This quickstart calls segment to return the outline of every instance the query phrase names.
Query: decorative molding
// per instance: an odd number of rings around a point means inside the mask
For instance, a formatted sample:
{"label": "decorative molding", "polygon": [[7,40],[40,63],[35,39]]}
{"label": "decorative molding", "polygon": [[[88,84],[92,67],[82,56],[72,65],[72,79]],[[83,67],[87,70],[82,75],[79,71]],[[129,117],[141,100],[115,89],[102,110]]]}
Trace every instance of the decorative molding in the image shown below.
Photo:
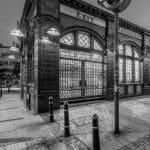
{"label": "decorative molding", "polygon": [[[115,17],[111,14],[94,6],[82,1],[74,0],[60,0],[61,5],[62,4],[78,10],[83,11],[83,12],[95,17],[100,18],[105,20],[109,19],[109,21],[113,22],[114,18]],[[128,21],[122,18],[120,18],[119,24],[121,25],[119,26],[129,30],[133,31],[140,34],[144,33],[145,35],[150,36],[150,30],[148,30],[135,24]],[[32,6],[33,4],[35,4],[30,1],[26,0],[25,3],[21,19],[20,21],[22,25],[23,22],[27,22],[27,18],[30,13],[30,11],[33,11]]]}
{"label": "decorative molding", "polygon": [[76,18],[89,23],[97,25],[102,27],[106,27],[106,22],[102,19],[92,16],[82,11],[72,8],[68,7],[69,6],[63,5],[61,3],[60,8],[60,13],[62,13]]}
{"label": "decorative molding", "polygon": [[[108,19],[109,19],[109,21],[113,22],[114,20],[114,16],[111,14],[94,6],[82,1],[80,2],[76,0],[60,0],[60,3],[66,5],[70,7],[84,12],[95,17],[101,18],[105,20]],[[130,22],[124,19],[120,18],[119,25],[120,23],[120,26],[124,28],[135,32],[140,34],[144,33],[146,35],[150,36],[150,30],[148,30],[144,28]]]}

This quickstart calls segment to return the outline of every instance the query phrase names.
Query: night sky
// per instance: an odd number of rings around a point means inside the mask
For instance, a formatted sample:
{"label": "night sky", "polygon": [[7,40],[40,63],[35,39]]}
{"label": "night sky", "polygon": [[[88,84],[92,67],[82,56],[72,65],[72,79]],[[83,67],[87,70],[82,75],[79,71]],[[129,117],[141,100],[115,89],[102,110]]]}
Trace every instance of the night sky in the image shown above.
{"label": "night sky", "polygon": [[[22,13],[24,2],[26,0],[0,0],[0,43],[2,43],[5,45],[11,45],[14,38],[9,34],[11,30],[16,28],[16,21],[21,19],[20,18]],[[124,12],[120,14],[121,17],[127,19],[132,22],[147,28],[148,29],[150,29],[150,0],[132,0],[131,4]]]}

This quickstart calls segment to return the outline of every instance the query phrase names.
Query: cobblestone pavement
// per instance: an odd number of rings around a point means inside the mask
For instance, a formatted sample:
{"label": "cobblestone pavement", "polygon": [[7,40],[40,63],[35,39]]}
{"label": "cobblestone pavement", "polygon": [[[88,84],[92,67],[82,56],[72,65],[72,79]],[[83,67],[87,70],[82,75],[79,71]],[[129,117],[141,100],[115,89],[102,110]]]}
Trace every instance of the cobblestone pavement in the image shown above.
{"label": "cobblestone pavement", "polygon": [[127,100],[121,100],[120,107],[120,127],[121,133],[118,137],[113,135],[113,123],[114,107],[113,102],[103,102],[92,104],[88,104],[76,107],[70,107],[69,111],[70,117],[71,135],[68,139],[63,137],[63,111],[62,109],[55,111],[55,123],[49,123],[49,117],[47,113],[35,115],[28,111],[21,100],[19,100],[19,95],[15,94],[4,94],[0,101],[0,150],[91,150],[92,144],[92,140],[91,119],[93,114],[98,114],[99,118],[99,123],[101,146],[101,150],[150,150],[150,101],[148,96],[136,98],[132,98]]}

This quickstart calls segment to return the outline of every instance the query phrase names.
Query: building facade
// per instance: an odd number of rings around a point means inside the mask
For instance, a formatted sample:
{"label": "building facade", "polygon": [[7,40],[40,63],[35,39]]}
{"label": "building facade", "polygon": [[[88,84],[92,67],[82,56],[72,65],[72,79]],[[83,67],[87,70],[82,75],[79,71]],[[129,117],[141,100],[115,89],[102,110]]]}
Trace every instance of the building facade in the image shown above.
{"label": "building facade", "polygon": [[[60,105],[67,99],[70,103],[85,101],[91,101],[104,99],[107,100],[113,100],[114,90],[114,49],[113,51],[114,43],[114,24],[113,22],[114,18],[112,14],[105,11],[100,8],[97,3],[97,0],[90,2],[92,1],[64,0],[26,0],[23,11],[20,23],[20,28],[26,33],[26,37],[22,39],[22,54],[21,77],[21,84],[22,89],[21,96],[26,103],[30,102],[30,107],[35,113],[48,111],[48,97],[53,96],[55,109],[59,109]],[[120,28],[119,33],[119,95],[120,99],[126,97],[136,96],[150,94],[150,31],[126,20],[120,18],[119,23]],[[59,29],[60,36],[51,36],[46,33],[51,27]],[[43,36],[48,36],[52,43],[48,44],[44,44],[41,40]]]}
{"label": "building facade", "polygon": [[[0,45],[0,87],[5,87],[18,85],[19,86],[20,79],[19,75],[19,68],[20,66],[19,61],[19,57],[20,57],[18,52],[13,52],[13,55],[16,57],[13,59],[8,58],[8,56],[12,55],[12,51],[11,53],[10,48],[11,47],[7,46]],[[17,66],[18,63],[18,68],[16,68]],[[16,72],[17,70],[18,72]]]}

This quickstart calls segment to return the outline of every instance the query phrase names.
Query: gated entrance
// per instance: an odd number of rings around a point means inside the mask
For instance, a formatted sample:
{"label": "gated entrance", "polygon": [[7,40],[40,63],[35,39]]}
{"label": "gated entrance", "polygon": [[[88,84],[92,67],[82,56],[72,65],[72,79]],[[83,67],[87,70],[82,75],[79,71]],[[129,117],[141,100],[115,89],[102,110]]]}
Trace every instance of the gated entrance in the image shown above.
{"label": "gated entrance", "polygon": [[[102,49],[99,44],[97,40],[95,42],[97,45],[97,50],[99,47],[99,50],[95,51],[91,49],[88,49],[88,51],[86,51],[80,47],[80,49],[76,50],[72,49],[62,48],[60,50],[60,58],[59,79],[60,99],[61,101],[68,100],[74,100],[78,101],[79,100],[92,99],[99,98],[104,96],[105,83],[106,79],[105,78],[106,64],[104,63],[104,59]],[[74,43],[74,42],[70,40],[76,39],[71,34],[67,34],[61,39],[61,43],[66,44],[67,39],[69,43]],[[73,38],[70,37],[72,36]]]}

